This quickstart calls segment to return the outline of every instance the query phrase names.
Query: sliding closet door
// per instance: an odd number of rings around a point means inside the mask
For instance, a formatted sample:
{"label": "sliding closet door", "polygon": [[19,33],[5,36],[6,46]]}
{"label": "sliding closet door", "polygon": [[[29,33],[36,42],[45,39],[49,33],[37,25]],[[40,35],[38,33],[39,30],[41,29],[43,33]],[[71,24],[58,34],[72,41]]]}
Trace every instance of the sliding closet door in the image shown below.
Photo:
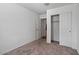
{"label": "sliding closet door", "polygon": [[72,47],[72,25],[71,27],[72,23],[71,25],[72,20],[71,22],[72,18],[72,13],[71,12],[68,12],[60,14],[60,45],[63,45],[68,47]]}

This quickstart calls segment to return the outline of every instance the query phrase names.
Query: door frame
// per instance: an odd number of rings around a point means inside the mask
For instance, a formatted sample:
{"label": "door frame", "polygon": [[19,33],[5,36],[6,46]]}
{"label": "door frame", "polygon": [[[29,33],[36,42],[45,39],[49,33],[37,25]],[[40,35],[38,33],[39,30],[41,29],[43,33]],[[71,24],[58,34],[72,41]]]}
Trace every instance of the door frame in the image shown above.
{"label": "door frame", "polygon": [[[60,16],[59,14],[53,15],[51,16],[51,27],[53,27],[53,25],[52,24],[55,23],[53,22],[53,18],[54,16],[57,16],[58,18],[57,22],[58,22],[58,30],[60,30],[59,25],[61,23],[59,22],[59,16]],[[51,36],[53,32],[52,32],[52,28],[51,28]],[[56,41],[59,42],[59,39],[58,40],[53,40],[53,41]],[[51,40],[52,40],[52,37],[55,37],[53,36],[51,37]],[[59,38],[59,34],[58,34],[58,38]],[[53,22],[53,23],[52,22]],[[54,39],[54,38],[53,38]]]}
{"label": "door frame", "polygon": [[[72,12],[72,48],[77,49],[76,45],[77,47],[77,34],[76,21],[75,22],[76,16],[75,17],[76,13],[76,8],[75,10],[76,4],[71,4],[73,5],[69,5],[62,7],[49,10],[47,10],[47,41],[46,39],[47,43],[51,43],[51,16],[54,15],[59,14],[59,15],[66,12]],[[59,19],[59,21],[60,21],[60,20]],[[60,35],[60,34],[59,33],[59,35]],[[60,39],[59,38],[59,40],[60,40]]]}

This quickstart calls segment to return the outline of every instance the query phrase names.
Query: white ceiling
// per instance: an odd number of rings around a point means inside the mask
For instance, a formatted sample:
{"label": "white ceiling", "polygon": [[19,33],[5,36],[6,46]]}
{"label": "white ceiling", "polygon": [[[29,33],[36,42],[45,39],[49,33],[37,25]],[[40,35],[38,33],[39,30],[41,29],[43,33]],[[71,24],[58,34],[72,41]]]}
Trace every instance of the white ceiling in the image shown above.
{"label": "white ceiling", "polygon": [[46,10],[55,8],[63,6],[70,4],[72,3],[51,3],[47,6],[44,5],[44,3],[19,3],[19,5],[20,5],[31,10],[40,14],[42,14],[46,13]]}

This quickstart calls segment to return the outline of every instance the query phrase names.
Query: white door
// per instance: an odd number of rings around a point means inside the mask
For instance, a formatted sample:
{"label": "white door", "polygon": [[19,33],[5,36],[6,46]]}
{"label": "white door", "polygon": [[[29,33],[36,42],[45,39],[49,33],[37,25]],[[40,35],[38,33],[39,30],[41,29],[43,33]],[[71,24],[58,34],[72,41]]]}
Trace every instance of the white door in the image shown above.
{"label": "white door", "polygon": [[63,45],[68,47],[72,47],[72,25],[71,27],[72,23],[71,25],[72,20],[71,22],[72,18],[72,13],[70,12],[64,12],[66,13],[61,13],[60,16],[60,45]]}

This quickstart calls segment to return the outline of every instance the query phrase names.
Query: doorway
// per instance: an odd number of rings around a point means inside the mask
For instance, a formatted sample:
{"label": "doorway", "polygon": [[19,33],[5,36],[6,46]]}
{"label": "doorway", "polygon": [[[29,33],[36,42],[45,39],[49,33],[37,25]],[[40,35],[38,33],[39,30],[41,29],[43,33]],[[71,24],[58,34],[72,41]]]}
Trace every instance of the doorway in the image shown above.
{"label": "doorway", "polygon": [[47,25],[46,18],[42,19],[41,20],[41,35],[43,39],[46,39],[47,33]]}
{"label": "doorway", "polygon": [[59,44],[59,15],[58,14],[56,15],[51,16],[51,42],[55,42]]}

